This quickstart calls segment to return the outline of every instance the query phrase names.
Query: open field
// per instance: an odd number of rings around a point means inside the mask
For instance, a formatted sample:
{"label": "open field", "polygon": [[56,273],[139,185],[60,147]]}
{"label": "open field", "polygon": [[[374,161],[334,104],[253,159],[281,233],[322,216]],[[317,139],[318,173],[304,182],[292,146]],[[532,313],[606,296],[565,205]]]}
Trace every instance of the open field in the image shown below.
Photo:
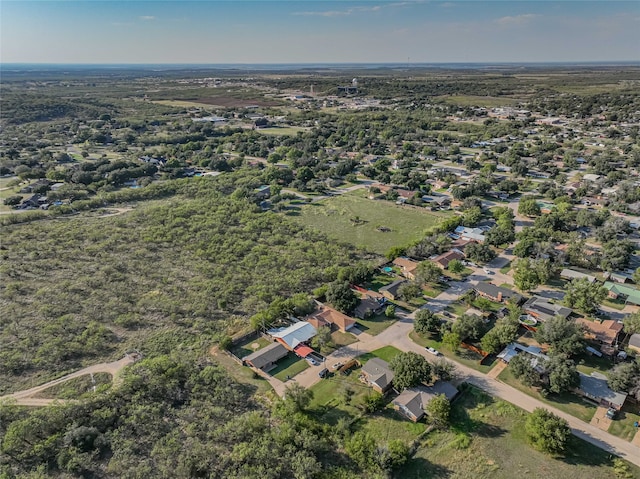
{"label": "open field", "polygon": [[304,132],[310,130],[307,128],[291,126],[289,127],[280,127],[262,128],[255,130],[259,133],[267,135],[280,136],[293,136],[300,132]]}
{"label": "open field", "polygon": [[519,100],[513,98],[505,97],[477,96],[471,95],[449,95],[445,96],[435,97],[443,100],[448,103],[464,106],[496,107],[503,106],[512,106],[518,104]]}
{"label": "open field", "polygon": [[428,434],[414,456],[396,476],[405,479],[440,478],[455,479],[510,479],[518,477],[537,479],[573,479],[579,477],[606,479],[615,479],[619,477],[640,478],[640,469],[629,465],[629,476],[617,476],[613,469],[613,458],[608,453],[574,437],[570,441],[569,450],[565,457],[554,458],[539,452],[529,446],[524,433],[525,412],[506,402],[494,399],[471,387],[453,404],[451,429],[446,431],[434,431]]}
{"label": "open field", "polygon": [[361,363],[361,364],[365,364],[369,359],[376,357],[388,362],[401,352],[400,350],[392,346],[385,346],[383,347],[360,356],[358,359]]}
{"label": "open field", "polygon": [[178,100],[156,100],[151,102],[153,103],[180,108],[203,108],[207,106],[206,104],[199,102],[194,101]]}
{"label": "open field", "polygon": [[[332,237],[376,253],[383,254],[394,246],[402,246],[421,238],[425,230],[437,224],[442,216],[421,209],[399,206],[390,202],[370,200],[364,197],[361,192],[354,192],[304,206],[294,218],[306,225],[323,232]],[[385,227],[391,230],[386,232],[377,231],[379,227]],[[353,222],[356,218],[360,220],[357,224]]]}
{"label": "open field", "polygon": [[520,383],[512,374],[508,367],[497,376],[499,380],[527,394],[560,410],[576,417],[586,422],[590,422],[597,408],[594,404],[586,401],[574,394],[570,393],[564,393],[560,395],[555,394],[544,397],[537,391]]}

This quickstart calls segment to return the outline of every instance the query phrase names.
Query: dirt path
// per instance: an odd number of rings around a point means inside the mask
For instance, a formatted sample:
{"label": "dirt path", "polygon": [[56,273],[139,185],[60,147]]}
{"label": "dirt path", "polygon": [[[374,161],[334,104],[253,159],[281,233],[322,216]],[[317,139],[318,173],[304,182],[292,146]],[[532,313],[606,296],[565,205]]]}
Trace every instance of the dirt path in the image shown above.
{"label": "dirt path", "polygon": [[487,377],[494,379],[496,379],[503,370],[507,368],[507,363],[503,362],[504,361],[499,361],[497,365],[492,368],[487,375]]}
{"label": "dirt path", "polygon": [[39,386],[0,397],[0,401],[7,400],[14,402],[18,405],[31,406],[43,406],[56,402],[61,403],[70,402],[70,400],[65,400],[41,398],[34,398],[33,396],[51,387],[81,376],[102,372],[111,374],[113,378],[113,384],[116,385],[118,381],[118,374],[123,368],[136,361],[135,357],[131,355],[126,355],[125,357],[117,361],[109,363],[102,363],[90,366]]}

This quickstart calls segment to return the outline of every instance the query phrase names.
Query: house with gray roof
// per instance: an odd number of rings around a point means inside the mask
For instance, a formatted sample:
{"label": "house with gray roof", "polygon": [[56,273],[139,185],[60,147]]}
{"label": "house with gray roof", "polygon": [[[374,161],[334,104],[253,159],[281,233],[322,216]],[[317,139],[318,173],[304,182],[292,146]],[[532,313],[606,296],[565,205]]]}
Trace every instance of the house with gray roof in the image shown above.
{"label": "house with gray roof", "polygon": [[278,360],[283,358],[288,355],[288,351],[282,344],[275,342],[249,355],[242,358],[243,362],[257,369],[267,371],[273,368]]}
{"label": "house with gray roof", "polygon": [[415,422],[420,420],[425,414],[425,410],[429,402],[437,396],[443,394],[451,402],[458,394],[458,389],[449,382],[441,381],[437,381],[434,385],[426,387],[420,386],[404,390],[392,403],[395,409],[409,419]]}
{"label": "house with gray roof", "polygon": [[581,279],[587,279],[590,283],[594,283],[597,279],[596,277],[577,271],[570,269],[566,268],[561,271],[560,276],[561,278],[566,280]]}
{"label": "house with gray roof", "polygon": [[576,391],[579,394],[594,401],[603,406],[615,408],[617,410],[622,409],[628,393],[615,392],[608,387],[606,376],[596,372],[592,372],[589,376],[579,371],[580,384]]}
{"label": "house with gray roof", "polygon": [[375,390],[381,393],[385,392],[391,388],[394,375],[394,373],[387,362],[379,358],[371,358],[362,368],[362,376],[365,382]]}
{"label": "house with gray roof", "polygon": [[541,321],[546,321],[551,319],[556,316],[560,316],[566,319],[573,313],[572,309],[556,304],[550,302],[546,299],[539,296],[534,296],[526,301],[523,306],[523,310],[528,314]]}
{"label": "house with gray roof", "polygon": [[521,303],[523,299],[522,295],[518,294],[511,290],[506,288],[496,286],[490,283],[480,282],[474,287],[474,291],[479,295],[495,302],[502,302],[511,300],[517,304]]}
{"label": "house with gray roof", "polygon": [[391,300],[396,300],[399,296],[399,288],[405,283],[405,279],[400,279],[380,288],[379,291],[382,295]]}

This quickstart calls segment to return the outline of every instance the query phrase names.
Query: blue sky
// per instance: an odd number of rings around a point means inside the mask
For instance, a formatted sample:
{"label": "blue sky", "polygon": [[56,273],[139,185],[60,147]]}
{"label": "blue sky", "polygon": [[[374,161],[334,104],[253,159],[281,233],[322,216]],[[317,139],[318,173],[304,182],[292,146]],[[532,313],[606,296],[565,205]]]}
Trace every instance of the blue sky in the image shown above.
{"label": "blue sky", "polygon": [[349,62],[501,62],[592,61],[640,61],[640,1],[480,1],[308,1],[244,0],[222,1],[97,1],[81,0],[49,1],[27,0],[13,1],[1,0],[0,5],[0,61],[32,63],[326,63]]}

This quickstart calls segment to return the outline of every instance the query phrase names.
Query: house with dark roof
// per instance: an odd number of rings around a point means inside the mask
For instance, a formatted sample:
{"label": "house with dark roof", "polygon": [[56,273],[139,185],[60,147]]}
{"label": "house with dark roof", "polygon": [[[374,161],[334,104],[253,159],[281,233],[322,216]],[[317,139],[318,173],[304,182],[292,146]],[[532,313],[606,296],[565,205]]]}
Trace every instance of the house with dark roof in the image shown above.
{"label": "house with dark roof", "polygon": [[492,301],[501,303],[501,302],[510,300],[518,304],[522,303],[523,298],[520,294],[516,293],[509,289],[496,286],[490,283],[480,282],[474,287],[474,291],[480,296],[488,299]]}
{"label": "house with dark roof", "polygon": [[546,321],[551,319],[556,316],[560,316],[566,319],[573,313],[572,309],[563,306],[548,302],[546,299],[539,296],[534,296],[526,301],[523,306],[523,311],[539,320]]}
{"label": "house with dark roof", "polygon": [[394,375],[387,362],[379,358],[371,358],[361,369],[363,381],[377,391],[383,393],[391,388]]}
{"label": "house with dark roof", "polygon": [[617,410],[622,409],[628,393],[621,393],[611,390],[608,385],[606,376],[596,372],[592,372],[590,376],[579,371],[580,384],[576,391],[579,394],[596,402],[605,407],[611,407]]}
{"label": "house with dark roof", "polygon": [[404,390],[392,403],[395,409],[409,419],[415,422],[420,420],[425,414],[425,410],[430,401],[440,394],[444,394],[447,399],[451,402],[458,394],[458,389],[449,382],[442,381],[438,381],[433,385],[428,387],[420,386]]}
{"label": "house with dark roof", "polygon": [[453,249],[449,251],[437,256],[432,259],[433,262],[442,269],[446,269],[451,261],[456,260],[461,260],[464,258],[464,254],[457,250]]}
{"label": "house with dark roof", "polygon": [[354,311],[354,316],[361,319],[364,319],[379,313],[386,305],[386,298],[381,294],[377,292],[368,290],[362,293],[360,302]]}
{"label": "house with dark roof", "polygon": [[561,271],[560,276],[561,278],[569,281],[575,279],[588,279],[589,283],[593,283],[597,280],[596,277],[577,271],[566,268]]}
{"label": "house with dark roof", "polygon": [[397,299],[399,296],[399,288],[406,282],[404,279],[400,279],[380,288],[379,292],[388,299],[393,300]]}
{"label": "house with dark roof", "polygon": [[247,364],[257,369],[260,369],[266,372],[274,367],[276,362],[288,355],[288,351],[282,344],[275,342],[243,358],[242,359],[243,363]]}

